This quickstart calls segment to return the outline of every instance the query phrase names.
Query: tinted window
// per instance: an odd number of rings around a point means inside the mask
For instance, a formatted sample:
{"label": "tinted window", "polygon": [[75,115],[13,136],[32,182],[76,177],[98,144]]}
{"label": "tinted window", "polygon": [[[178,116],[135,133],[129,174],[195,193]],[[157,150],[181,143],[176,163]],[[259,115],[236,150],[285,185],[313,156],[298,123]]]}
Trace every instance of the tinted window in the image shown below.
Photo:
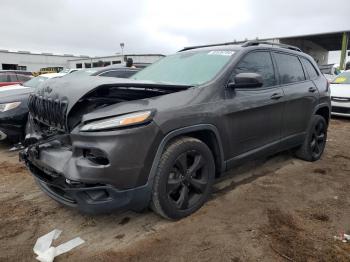
{"label": "tinted window", "polygon": [[318,73],[314,67],[309,60],[305,59],[306,58],[301,58],[301,60],[302,60],[308,74],[310,78],[310,79],[314,79],[318,77],[319,74]]}
{"label": "tinted window", "polygon": [[123,78],[127,78],[135,74],[136,72],[137,71],[118,70],[114,70],[112,71],[108,71],[104,73],[100,74],[100,76],[111,77]]}
{"label": "tinted window", "polygon": [[10,82],[9,78],[8,80],[8,75],[6,74],[0,74],[0,82]]}
{"label": "tinted window", "polygon": [[10,79],[10,82],[18,82],[19,80],[17,78],[16,74],[11,74],[9,75]]}
{"label": "tinted window", "polygon": [[17,75],[18,81],[23,82],[27,81],[31,79],[31,77],[24,75],[17,74],[19,75]]}
{"label": "tinted window", "polygon": [[276,60],[279,73],[281,82],[281,84],[286,84],[305,80],[305,77],[303,69],[298,57],[290,55],[278,53],[274,53]]}
{"label": "tinted window", "polygon": [[274,75],[274,70],[270,54],[269,52],[255,52],[247,55],[239,62],[234,71],[233,77],[239,73],[257,73],[261,75],[263,79],[263,85],[264,87],[273,86],[276,84],[275,73]]}

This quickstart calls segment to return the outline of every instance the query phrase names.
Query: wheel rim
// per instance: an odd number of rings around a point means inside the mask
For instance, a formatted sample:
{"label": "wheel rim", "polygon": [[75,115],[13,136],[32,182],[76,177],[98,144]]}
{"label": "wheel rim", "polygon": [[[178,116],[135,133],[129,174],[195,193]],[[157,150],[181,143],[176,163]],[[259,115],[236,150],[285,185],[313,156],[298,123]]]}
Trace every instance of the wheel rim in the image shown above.
{"label": "wheel rim", "polygon": [[314,131],[312,135],[312,140],[311,138],[310,146],[313,157],[317,157],[323,153],[321,152],[323,152],[326,140],[326,127],[324,123],[320,121],[315,125]]}
{"label": "wheel rim", "polygon": [[203,155],[197,151],[193,150],[181,154],[175,161],[171,171],[168,178],[167,185],[167,194],[169,198],[173,203],[177,209],[181,210],[185,210],[191,208],[198,203],[207,189],[209,178],[208,166],[205,160]]}

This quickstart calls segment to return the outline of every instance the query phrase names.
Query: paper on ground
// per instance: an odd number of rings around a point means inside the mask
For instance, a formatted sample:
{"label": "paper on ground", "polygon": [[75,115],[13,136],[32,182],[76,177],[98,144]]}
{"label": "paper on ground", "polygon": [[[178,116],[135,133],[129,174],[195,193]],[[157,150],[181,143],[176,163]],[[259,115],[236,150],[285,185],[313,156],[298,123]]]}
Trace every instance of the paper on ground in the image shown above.
{"label": "paper on ground", "polygon": [[62,231],[60,230],[55,229],[49,233],[37,239],[36,243],[33,249],[34,253],[38,255],[36,259],[42,262],[52,262],[56,256],[60,255],[67,252],[76,247],[86,242],[79,237],[75,238],[56,247],[52,247],[51,245],[53,240],[57,239],[60,235]]}

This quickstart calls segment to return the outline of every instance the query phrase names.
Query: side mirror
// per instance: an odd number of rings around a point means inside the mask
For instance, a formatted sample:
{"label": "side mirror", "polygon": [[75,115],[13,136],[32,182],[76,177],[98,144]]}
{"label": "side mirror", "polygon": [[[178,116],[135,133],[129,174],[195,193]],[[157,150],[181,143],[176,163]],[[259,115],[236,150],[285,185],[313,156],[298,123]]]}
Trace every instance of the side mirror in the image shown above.
{"label": "side mirror", "polygon": [[229,82],[228,87],[233,88],[254,88],[261,87],[263,84],[263,80],[261,75],[256,73],[239,73],[234,77],[234,81]]}

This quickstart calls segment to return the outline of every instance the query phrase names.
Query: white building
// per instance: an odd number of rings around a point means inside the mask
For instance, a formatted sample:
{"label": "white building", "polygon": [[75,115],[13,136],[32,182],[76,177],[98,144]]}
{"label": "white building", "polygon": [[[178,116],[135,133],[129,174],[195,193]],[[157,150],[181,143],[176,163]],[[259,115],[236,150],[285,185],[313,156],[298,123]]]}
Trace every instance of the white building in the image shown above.
{"label": "white building", "polygon": [[72,54],[59,55],[48,53],[32,53],[28,51],[17,51],[17,52],[5,50],[0,50],[0,69],[7,70],[27,70],[33,72],[38,71],[42,68],[47,67],[64,67],[62,68],[68,67],[68,60],[78,58],[78,56],[70,55]]}
{"label": "white building", "polygon": [[128,58],[132,58],[133,62],[136,66],[139,65],[151,64],[163,57],[165,56],[161,54],[127,54],[123,55],[119,54],[117,54],[112,56],[96,57],[88,57],[82,58],[82,57],[69,60],[68,63],[68,67],[71,68],[89,68],[94,67],[105,66],[115,64],[124,64]]}
{"label": "white building", "polygon": [[33,72],[39,71],[41,68],[50,67],[73,68],[85,68],[103,66],[114,64],[122,64],[128,57],[132,58],[135,64],[149,64],[154,62],[164,56],[160,54],[130,54],[124,55],[124,60],[122,55],[118,55],[99,57],[81,56],[77,56],[70,54],[61,55],[49,53],[32,53],[28,51],[9,51],[0,49],[0,70],[25,70]]}

